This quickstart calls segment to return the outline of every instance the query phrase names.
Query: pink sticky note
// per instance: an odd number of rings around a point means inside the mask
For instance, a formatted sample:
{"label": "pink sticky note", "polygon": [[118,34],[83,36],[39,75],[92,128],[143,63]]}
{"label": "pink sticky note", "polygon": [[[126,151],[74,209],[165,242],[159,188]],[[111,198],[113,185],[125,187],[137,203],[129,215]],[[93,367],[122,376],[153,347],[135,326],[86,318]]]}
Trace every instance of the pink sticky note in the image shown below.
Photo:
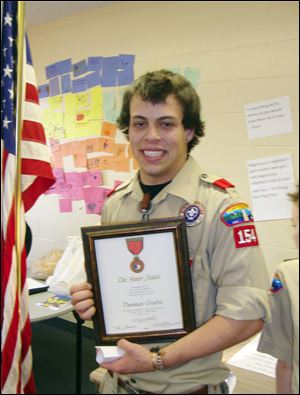
{"label": "pink sticky note", "polygon": [[72,212],[72,203],[70,199],[60,199],[59,202],[59,211],[62,212]]}
{"label": "pink sticky note", "polygon": [[86,202],[86,213],[89,214],[100,214],[102,209],[103,203],[98,201],[99,202],[93,201],[95,202]]}
{"label": "pink sticky note", "polygon": [[91,177],[91,185],[94,186],[98,186],[102,184],[102,179],[101,172],[98,170],[92,170],[94,171],[90,171]]}
{"label": "pink sticky note", "polygon": [[83,188],[81,187],[76,186],[72,186],[71,189],[71,199],[74,200],[82,200],[84,199]]}

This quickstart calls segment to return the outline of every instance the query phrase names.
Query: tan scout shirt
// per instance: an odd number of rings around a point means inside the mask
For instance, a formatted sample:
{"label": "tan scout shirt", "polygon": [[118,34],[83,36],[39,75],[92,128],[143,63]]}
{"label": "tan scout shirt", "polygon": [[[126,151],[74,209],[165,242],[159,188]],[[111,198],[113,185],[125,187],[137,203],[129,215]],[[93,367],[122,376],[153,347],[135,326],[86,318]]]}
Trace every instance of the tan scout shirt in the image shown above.
{"label": "tan scout shirt", "polygon": [[272,322],[265,325],[260,342],[257,349],[261,352],[267,353],[283,361],[292,366],[292,393],[299,394],[299,260],[292,260],[281,263],[277,268],[276,277],[280,279],[283,287],[276,292],[270,292],[271,312]]}
{"label": "tan scout shirt", "polygon": [[[191,205],[196,202],[200,202],[204,210],[200,222],[187,228],[190,257],[193,261],[192,268],[192,275],[196,320],[198,327],[217,314],[238,320],[264,319],[268,317],[268,299],[266,290],[268,286],[268,275],[260,248],[256,245],[237,249],[235,239],[243,242],[244,238],[243,227],[250,223],[241,223],[236,226],[229,226],[221,220],[222,213],[235,204],[242,203],[234,188],[224,189],[219,188],[211,184],[218,178],[202,173],[194,158],[190,157],[184,166],[172,181],[152,200],[153,208],[150,219],[179,216],[182,208],[186,205]],[[198,388],[202,384],[218,384],[228,375],[228,368],[221,362],[222,352],[205,357],[193,360],[183,365],[170,368],[160,371],[135,374],[130,376],[136,380],[136,386],[144,390],[156,393],[186,393]],[[141,220],[141,214],[138,210],[138,206],[142,199],[143,195],[137,176],[122,186],[108,199],[102,214],[102,224],[135,221]]]}

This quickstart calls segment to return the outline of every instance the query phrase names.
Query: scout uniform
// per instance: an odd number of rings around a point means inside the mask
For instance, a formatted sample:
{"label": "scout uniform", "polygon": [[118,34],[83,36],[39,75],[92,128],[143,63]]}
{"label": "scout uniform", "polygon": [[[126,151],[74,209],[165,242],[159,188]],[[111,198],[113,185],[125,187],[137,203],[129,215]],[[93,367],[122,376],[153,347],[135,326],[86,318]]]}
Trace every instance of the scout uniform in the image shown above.
{"label": "scout uniform", "polygon": [[291,260],[281,263],[278,267],[272,283],[272,287],[270,291],[271,311],[272,322],[265,325],[260,342],[258,346],[258,351],[269,354],[285,362],[292,367],[292,393],[299,394],[299,260]]}
{"label": "scout uniform", "polygon": [[[232,185],[225,180],[203,173],[194,159],[191,156],[173,180],[154,197],[149,215],[149,219],[184,216],[187,228],[195,309],[197,328],[217,314],[236,320],[245,320],[266,319],[268,315],[268,298],[267,293],[268,275],[262,255],[250,210],[237,194]],[[137,388],[154,393],[191,393],[203,385],[220,383],[229,375],[229,370],[221,361],[222,353],[218,352],[208,356],[192,360],[185,364],[158,371],[119,376],[123,381],[128,380]],[[102,214],[102,224],[139,221],[142,217],[139,207],[143,197],[137,174],[133,179],[119,186],[107,201]],[[124,393],[123,388],[113,389],[112,380],[117,384],[116,373],[113,380],[106,377],[100,390],[103,393]],[[149,344],[149,349],[158,344]]]}

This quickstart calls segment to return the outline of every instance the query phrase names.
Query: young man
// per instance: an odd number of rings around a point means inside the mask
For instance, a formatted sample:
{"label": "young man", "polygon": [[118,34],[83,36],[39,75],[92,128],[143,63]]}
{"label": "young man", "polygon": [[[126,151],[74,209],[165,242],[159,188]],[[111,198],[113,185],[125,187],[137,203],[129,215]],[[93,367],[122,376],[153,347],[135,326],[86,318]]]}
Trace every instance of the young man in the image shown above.
{"label": "young man", "polygon": [[[270,294],[272,318],[272,322],[265,325],[258,349],[260,351],[271,355],[278,359],[276,369],[276,388],[278,394],[299,394],[299,259],[282,262],[278,267],[272,282],[272,286]],[[292,222],[294,229],[293,238],[299,251],[299,190],[295,193],[289,195],[293,203],[292,214]]]}
{"label": "young man", "polygon": [[[138,345],[122,339],[116,344],[125,351],[125,355],[117,361],[101,365],[109,370],[99,391],[104,393],[225,393],[224,379],[228,376],[228,369],[221,361],[221,351],[252,336],[262,328],[263,322],[268,316],[268,302],[266,288],[268,277],[256,234],[252,215],[246,203],[239,197],[232,184],[225,180],[203,172],[189,153],[203,135],[204,126],[200,116],[200,104],[198,95],[190,83],[180,75],[164,70],[144,74],[125,93],[118,126],[128,137],[135,157],[139,163],[140,169],[132,180],[119,186],[106,203],[102,216],[102,224],[180,216],[184,217],[187,227],[197,329],[177,341],[167,344]],[[73,304],[83,320],[90,319],[95,312],[93,296],[90,284],[85,283],[73,286],[71,290]],[[159,352],[149,351],[155,346],[161,347]]]}

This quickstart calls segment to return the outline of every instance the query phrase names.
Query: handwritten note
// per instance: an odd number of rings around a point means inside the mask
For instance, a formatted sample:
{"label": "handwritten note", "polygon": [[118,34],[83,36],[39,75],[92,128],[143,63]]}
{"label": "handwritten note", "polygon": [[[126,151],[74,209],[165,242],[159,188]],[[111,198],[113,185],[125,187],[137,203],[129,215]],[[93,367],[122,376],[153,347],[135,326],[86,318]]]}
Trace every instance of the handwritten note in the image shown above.
{"label": "handwritten note", "polygon": [[291,217],[291,203],[287,195],[294,188],[294,177],[292,165],[292,159],[290,154],[284,154],[286,155],[273,156],[255,160],[248,160],[248,171],[250,180],[252,197],[252,204],[255,221],[282,219],[286,219]]}
{"label": "handwritten note", "polygon": [[246,123],[248,132],[248,137],[251,139],[284,134],[293,132],[293,127],[291,114],[290,101],[288,96],[285,96],[270,100],[249,104],[245,106]]}

